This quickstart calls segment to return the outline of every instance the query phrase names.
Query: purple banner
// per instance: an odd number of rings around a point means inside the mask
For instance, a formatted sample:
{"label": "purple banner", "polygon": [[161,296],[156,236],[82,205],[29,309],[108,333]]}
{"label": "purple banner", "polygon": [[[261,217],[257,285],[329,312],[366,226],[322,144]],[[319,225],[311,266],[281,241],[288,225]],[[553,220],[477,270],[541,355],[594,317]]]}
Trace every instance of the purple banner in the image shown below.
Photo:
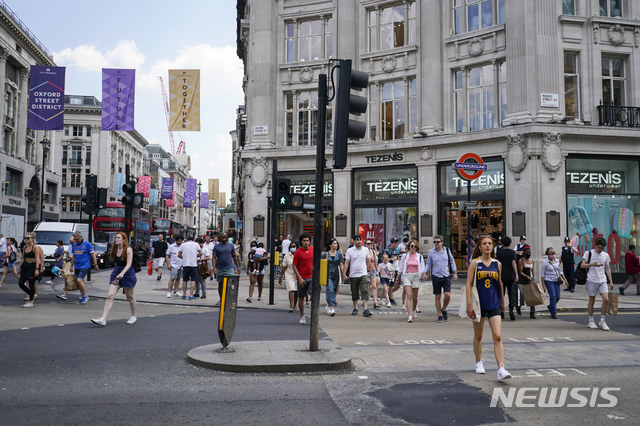
{"label": "purple banner", "polygon": [[102,69],[102,130],[109,131],[134,131],[134,126],[135,83],[135,69]]}
{"label": "purple banner", "polygon": [[186,188],[184,196],[184,200],[195,201],[197,198],[197,179],[186,179]]}
{"label": "purple banner", "polygon": [[184,200],[183,203],[183,207],[186,208],[191,208],[193,203],[191,200]]}
{"label": "purple banner", "polygon": [[27,128],[35,130],[63,130],[64,104],[65,67],[31,66],[30,70],[30,79],[28,121]]}
{"label": "purple banner", "polygon": [[200,202],[200,208],[205,209],[209,209],[209,204],[208,193],[201,193]]}
{"label": "purple banner", "polygon": [[173,196],[173,192],[174,180],[173,178],[163,178],[162,182],[161,193],[161,199],[164,199],[171,200]]}

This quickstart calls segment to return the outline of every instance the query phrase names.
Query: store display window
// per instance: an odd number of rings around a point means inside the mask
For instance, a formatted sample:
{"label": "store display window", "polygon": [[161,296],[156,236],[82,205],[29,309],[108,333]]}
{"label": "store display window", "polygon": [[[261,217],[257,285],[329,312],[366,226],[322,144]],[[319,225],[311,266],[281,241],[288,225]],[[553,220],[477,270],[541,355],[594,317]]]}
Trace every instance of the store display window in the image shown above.
{"label": "store display window", "polygon": [[[618,160],[610,160],[604,161],[600,158],[568,158],[566,165],[567,208],[568,232],[573,244],[581,254],[592,248],[594,239],[602,235],[607,241],[606,251],[610,254],[612,272],[624,273],[624,256],[630,244],[638,245],[637,231],[640,227],[640,178],[638,161]],[[576,263],[582,258],[576,256]]]}

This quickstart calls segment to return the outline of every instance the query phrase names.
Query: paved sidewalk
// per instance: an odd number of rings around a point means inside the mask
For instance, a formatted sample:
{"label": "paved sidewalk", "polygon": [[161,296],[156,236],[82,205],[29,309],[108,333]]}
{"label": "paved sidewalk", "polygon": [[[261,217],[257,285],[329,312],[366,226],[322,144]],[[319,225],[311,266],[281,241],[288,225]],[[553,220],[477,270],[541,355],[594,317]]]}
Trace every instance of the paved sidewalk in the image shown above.
{"label": "paved sidewalk", "polygon": [[[156,275],[150,276],[144,271],[137,274],[138,282],[135,288],[135,296],[137,301],[142,302],[179,305],[214,307],[219,300],[217,292],[217,281],[207,280],[207,299],[184,300],[179,297],[166,298],[169,273],[165,271],[161,281],[156,281]],[[274,292],[274,305],[269,305],[269,292],[268,275],[265,279],[265,283],[261,301],[258,301],[258,293],[256,284],[252,303],[246,302],[249,292],[249,276],[243,272],[240,276],[240,286],[238,300],[238,308],[289,310],[288,292],[285,287],[278,285],[277,280]],[[585,286],[577,286],[575,292],[561,291],[561,299],[558,304],[558,311],[563,312],[586,312],[588,298]],[[104,298],[107,292],[110,269],[93,275],[93,280],[88,283],[87,290],[89,297]],[[635,287],[628,287],[626,296],[619,296],[619,311],[640,311],[640,296],[634,294]],[[425,285],[419,296],[419,307],[426,313],[435,315],[434,298],[431,285]],[[349,285],[342,283],[339,288],[337,312],[351,312],[352,306]],[[463,277],[452,284],[452,300],[449,308],[451,312],[457,312],[462,294],[461,290],[465,282]],[[380,308],[385,311],[401,311],[401,289],[393,293],[398,305],[390,309],[385,307]],[[323,286],[320,302],[321,314],[326,303]],[[536,307],[536,312],[548,312],[546,305]],[[62,291],[63,285],[61,279],[55,290]],[[596,300],[596,311],[599,311],[600,301],[599,296]],[[125,300],[124,294],[119,293],[116,299]],[[614,290],[617,295],[621,284],[616,284]],[[523,308],[528,311],[528,307]]]}

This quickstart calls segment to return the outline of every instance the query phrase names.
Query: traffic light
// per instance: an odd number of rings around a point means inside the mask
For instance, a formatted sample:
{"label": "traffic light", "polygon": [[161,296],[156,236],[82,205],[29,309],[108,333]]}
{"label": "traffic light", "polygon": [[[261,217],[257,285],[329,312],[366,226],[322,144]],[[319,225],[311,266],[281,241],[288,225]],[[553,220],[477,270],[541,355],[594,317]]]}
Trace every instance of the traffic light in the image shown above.
{"label": "traffic light", "polygon": [[97,184],[97,175],[87,175],[85,183],[86,191],[82,194],[81,199],[84,204],[83,212],[90,215],[94,213],[96,208]]}
{"label": "traffic light", "polygon": [[352,89],[360,91],[367,88],[369,78],[369,74],[358,70],[352,70],[352,60],[341,60],[339,63],[339,74],[336,92],[334,110],[335,123],[334,130],[333,155],[333,168],[342,169],[346,167],[347,157],[347,147],[349,139],[356,139],[363,138],[366,133],[366,123],[361,121],[351,120],[348,115],[352,114],[359,115],[365,113],[367,108],[367,98],[351,94]]}
{"label": "traffic light", "polygon": [[304,208],[304,197],[302,194],[292,193],[290,199],[290,207],[288,207],[292,210],[303,210]]}
{"label": "traffic light", "polygon": [[126,208],[141,208],[143,205],[143,200],[144,194],[135,192],[135,181],[129,181],[123,185],[122,189],[125,194],[122,198],[121,201]]}
{"label": "traffic light", "polygon": [[107,202],[108,190],[107,188],[98,188],[97,194],[96,205],[97,208],[104,208],[107,206]]}
{"label": "traffic light", "polygon": [[290,190],[291,179],[276,179],[276,196],[275,209],[286,209],[290,208],[291,197]]}

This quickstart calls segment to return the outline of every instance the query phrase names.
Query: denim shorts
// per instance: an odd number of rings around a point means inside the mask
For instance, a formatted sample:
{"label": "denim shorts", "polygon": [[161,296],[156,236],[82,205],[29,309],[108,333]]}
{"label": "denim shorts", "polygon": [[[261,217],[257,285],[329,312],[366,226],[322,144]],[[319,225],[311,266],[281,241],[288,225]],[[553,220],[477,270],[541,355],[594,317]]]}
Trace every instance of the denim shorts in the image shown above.
{"label": "denim shorts", "polygon": [[77,278],[77,279],[84,280],[84,279],[88,273],[90,268],[76,268],[75,270],[75,274]]}

